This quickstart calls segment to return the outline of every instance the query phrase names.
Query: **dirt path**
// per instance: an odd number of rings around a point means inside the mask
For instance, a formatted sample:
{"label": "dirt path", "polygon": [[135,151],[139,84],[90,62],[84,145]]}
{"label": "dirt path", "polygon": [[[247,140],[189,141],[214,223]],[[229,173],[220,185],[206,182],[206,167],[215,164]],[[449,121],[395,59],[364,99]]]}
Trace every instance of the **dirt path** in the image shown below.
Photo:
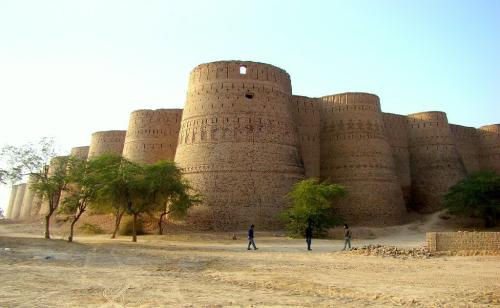
{"label": "dirt path", "polygon": [[[60,240],[49,241],[31,236],[29,228],[25,234],[21,225],[0,225],[0,276],[3,282],[0,291],[0,307],[183,307],[262,306],[351,307],[378,306],[433,307],[492,307],[500,304],[500,257],[444,257],[425,259],[401,259],[361,256],[338,252],[342,241],[314,240],[312,252],[306,252],[303,240],[293,240],[281,237],[257,237],[258,251],[247,251],[245,239],[234,241],[222,238],[220,234],[193,234],[169,236],[142,236],[135,245],[128,238],[108,239],[107,235],[76,237],[76,243],[70,244]],[[399,236],[394,236],[393,243],[408,244]],[[411,238],[413,245],[421,244],[420,237]],[[380,240],[391,242],[390,237]]]}

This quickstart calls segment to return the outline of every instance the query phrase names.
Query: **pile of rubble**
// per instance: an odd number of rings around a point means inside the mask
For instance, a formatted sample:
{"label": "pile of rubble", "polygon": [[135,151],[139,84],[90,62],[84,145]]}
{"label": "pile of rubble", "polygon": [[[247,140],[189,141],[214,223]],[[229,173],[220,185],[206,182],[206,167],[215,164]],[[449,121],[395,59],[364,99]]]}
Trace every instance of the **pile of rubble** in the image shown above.
{"label": "pile of rubble", "polygon": [[352,248],[349,253],[358,255],[375,256],[390,257],[407,259],[405,258],[418,258],[422,259],[429,258],[435,255],[429,251],[427,247],[422,247],[406,249],[393,246],[388,246],[378,244],[380,245],[364,245],[366,246]]}

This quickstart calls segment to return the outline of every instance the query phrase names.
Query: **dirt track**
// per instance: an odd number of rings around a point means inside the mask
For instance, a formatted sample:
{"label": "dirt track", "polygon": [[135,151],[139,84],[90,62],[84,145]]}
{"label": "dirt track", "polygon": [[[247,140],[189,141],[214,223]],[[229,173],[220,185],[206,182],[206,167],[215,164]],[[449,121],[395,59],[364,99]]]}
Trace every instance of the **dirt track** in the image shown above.
{"label": "dirt track", "polygon": [[[330,240],[317,240],[313,242],[313,251],[307,252],[303,241],[257,234],[258,251],[247,251],[244,238],[233,242],[228,235],[214,234],[197,234],[162,236],[141,236],[137,244],[130,243],[128,238],[109,240],[107,235],[76,237],[77,243],[69,244],[61,240],[44,240],[34,233],[40,230],[27,226],[1,223],[0,228],[0,275],[2,282],[0,293],[0,307],[92,306],[99,307],[150,307],[167,306],[171,307],[226,306],[323,306],[352,307],[369,306],[454,307],[491,307],[500,304],[500,256],[438,257],[427,259],[400,259],[362,256],[339,252],[342,241]],[[407,241],[400,236],[392,240],[393,244],[420,245],[415,237]],[[391,242],[391,237],[361,242],[363,243]],[[354,241],[355,246],[362,243]]]}

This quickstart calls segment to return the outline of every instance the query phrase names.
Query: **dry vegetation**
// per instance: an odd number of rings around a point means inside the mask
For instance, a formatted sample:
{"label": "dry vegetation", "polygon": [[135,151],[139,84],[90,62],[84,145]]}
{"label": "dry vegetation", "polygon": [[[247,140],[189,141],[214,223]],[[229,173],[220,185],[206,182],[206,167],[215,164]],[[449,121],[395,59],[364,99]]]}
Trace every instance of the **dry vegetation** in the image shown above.
{"label": "dry vegetation", "polygon": [[[135,245],[127,236],[110,241],[108,234],[76,236],[74,244],[59,240],[45,240],[41,238],[42,225],[33,224],[11,224],[0,221],[0,276],[2,280],[0,291],[0,307],[40,307],[61,306],[129,307],[268,306],[354,307],[371,306],[450,307],[491,307],[500,304],[500,256],[455,256],[394,258],[390,256],[368,256],[355,252],[340,252],[341,240],[314,240],[312,252],[306,252],[304,240],[294,240],[268,233],[256,233],[259,251],[247,251],[244,234],[237,234],[238,240],[231,240],[232,234],[199,233],[141,236]],[[390,232],[392,236],[352,241],[355,246],[374,244],[394,245],[406,249],[422,246],[424,237],[422,232]],[[62,238],[62,233],[56,233],[55,238]]]}

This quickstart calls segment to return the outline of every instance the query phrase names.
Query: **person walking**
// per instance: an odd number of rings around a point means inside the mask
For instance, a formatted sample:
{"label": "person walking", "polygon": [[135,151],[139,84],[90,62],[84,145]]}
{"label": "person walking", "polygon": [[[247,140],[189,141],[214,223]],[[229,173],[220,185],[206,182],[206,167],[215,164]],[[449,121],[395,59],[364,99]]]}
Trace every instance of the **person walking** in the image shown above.
{"label": "person walking", "polygon": [[253,223],[250,227],[250,229],[248,231],[248,245],[247,250],[251,250],[251,244],[254,248],[254,250],[256,250],[258,249],[255,244],[254,239],[254,226]]}
{"label": "person walking", "polygon": [[307,250],[312,250],[311,247],[313,232],[312,224],[310,222],[305,230],[305,235],[307,246]]}
{"label": "person walking", "polygon": [[344,226],[344,240],[345,238],[344,248],[341,250],[346,250],[346,249],[347,244],[350,250],[351,248],[351,230],[350,230],[348,225],[346,223]]}

